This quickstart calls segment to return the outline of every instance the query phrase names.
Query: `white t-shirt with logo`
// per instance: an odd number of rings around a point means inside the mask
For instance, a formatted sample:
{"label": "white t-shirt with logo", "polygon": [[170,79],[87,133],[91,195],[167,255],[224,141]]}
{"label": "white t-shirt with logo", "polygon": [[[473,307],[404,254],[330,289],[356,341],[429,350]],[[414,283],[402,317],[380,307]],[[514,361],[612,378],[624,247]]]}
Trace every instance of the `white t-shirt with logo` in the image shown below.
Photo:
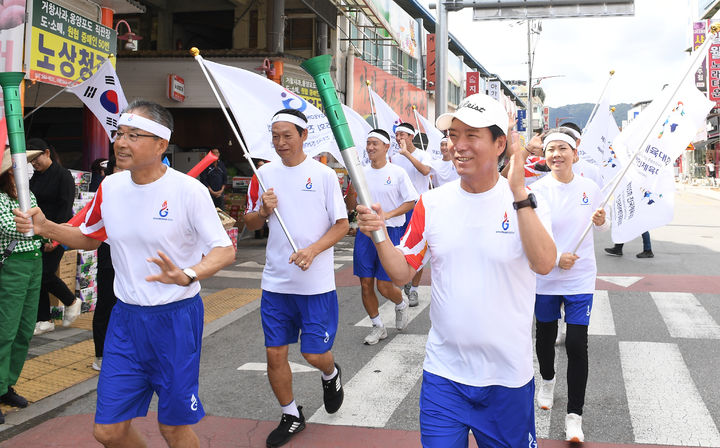
{"label": "white t-shirt with logo", "polygon": [[[412,184],[406,172],[401,168],[393,164],[388,162],[381,169],[376,169],[371,166],[364,167],[365,175],[368,186],[373,202],[379,203],[385,212],[393,210],[397,208],[406,202],[415,202],[419,197]],[[385,220],[386,225],[390,227],[402,227],[405,223],[405,213]]]}
{"label": "white t-shirt with logo", "polygon": [[[430,261],[432,272],[430,317],[432,325],[426,346],[425,370],[456,382],[477,387],[495,385],[521,387],[533,379],[533,351],[531,330],[535,303],[535,273],[531,270],[520,239],[517,214],[512,205],[514,198],[506,179],[500,176],[496,185],[487,192],[472,194],[462,189],[459,180],[451,182],[422,195],[416,206],[408,228],[398,247],[402,250],[408,263],[417,270]],[[550,213],[542,198],[538,197],[539,207],[535,210],[546,229],[550,232]]]}
{"label": "white t-shirt with logo", "polygon": [[140,185],[133,182],[129,171],[120,172],[107,177],[102,182],[93,200],[92,206],[80,228],[84,235],[109,243],[115,272],[114,289],[115,295],[125,303],[144,306],[161,305],[192,297],[202,289],[198,281],[186,287],[146,281],[146,277],[160,273],[160,269],[156,264],[146,261],[149,257],[158,258],[158,249],[166,254],[177,267],[186,268],[198,264],[204,254],[208,254],[214,247],[226,247],[232,244],[219,219],[207,188],[195,179],[168,167],[163,176],[150,184]]}
{"label": "white t-shirt with logo", "polygon": [[[591,222],[593,213],[599,208],[603,200],[600,189],[597,184],[588,178],[577,175],[567,184],[556,180],[552,175],[548,175],[532,185],[531,189],[544,198],[550,209],[552,217],[552,229],[555,239],[558,254],[573,251],[586,227]],[[565,270],[556,266],[548,275],[537,275],[537,294],[562,295],[594,293],[597,273],[593,236],[587,235],[576,253],[579,257],[571,269]]]}
{"label": "white t-shirt with logo", "polygon": [[[267,188],[273,188],[278,200],[277,208],[291,236],[300,250],[316,242],[340,219],[347,219],[347,211],[340,188],[339,180],[335,171],[310,157],[306,157],[298,166],[288,167],[280,161],[264,164],[259,170],[259,174]],[[273,213],[268,220],[269,234],[266,250],[266,262],[262,277],[262,290],[278,293],[309,295],[320,294],[335,290],[333,247],[329,248],[315,257],[307,271],[303,271],[296,265],[288,262],[293,250],[276,217]],[[262,204],[261,198],[250,211],[259,211]]]}
{"label": "white t-shirt with logo", "polygon": [[439,159],[433,159],[429,161],[429,166],[431,167],[431,171],[434,187],[438,187],[444,184],[459,178],[459,175],[452,160],[446,161]]}
{"label": "white t-shirt with logo", "polygon": [[[404,169],[408,175],[416,191],[421,195],[429,189],[429,176],[426,176],[419,172],[406,156],[395,154],[390,157],[390,162]],[[424,165],[430,166],[431,155],[421,149],[415,148],[411,155]]]}
{"label": "white t-shirt with logo", "polygon": [[603,183],[601,175],[599,168],[592,164],[586,161],[581,158],[576,162],[572,165],[573,173],[574,173],[580,176],[585,177],[593,181],[600,187],[602,187]]}

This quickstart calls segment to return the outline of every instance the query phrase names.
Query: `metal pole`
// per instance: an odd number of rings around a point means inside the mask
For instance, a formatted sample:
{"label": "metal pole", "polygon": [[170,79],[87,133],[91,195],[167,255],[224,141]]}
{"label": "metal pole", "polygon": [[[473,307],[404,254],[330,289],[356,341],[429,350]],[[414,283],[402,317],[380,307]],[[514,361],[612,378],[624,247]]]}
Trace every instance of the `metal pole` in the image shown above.
{"label": "metal pole", "polygon": [[[233,123],[221,98],[208,72],[203,63],[203,59],[200,55],[198,49],[193,47],[190,51],[198,63],[210,86],[233,133],[240,145],[245,157],[257,179],[262,192],[267,190],[249,152]],[[272,210],[295,253],[299,250],[291,236],[277,208]]]}
{"label": "metal pole", "polygon": [[527,134],[527,142],[529,143],[533,135],[534,130],[533,121],[533,103],[532,98],[533,94],[532,90],[532,67],[533,65],[531,39],[531,24],[532,20],[528,19],[527,24],[527,37],[528,59],[528,82],[527,86],[528,90],[527,105],[527,113],[528,125],[526,130]]}
{"label": "metal pole", "polygon": [[437,6],[436,44],[436,59],[435,63],[436,69],[435,104],[436,118],[447,111],[448,97],[447,93],[448,85],[448,13],[444,0],[439,0]]}
{"label": "metal pole", "polygon": [[[415,104],[414,106],[413,104],[412,109],[415,117],[416,123],[416,127],[418,134],[422,134],[420,132],[420,123],[418,117],[418,115]],[[420,136],[421,147],[424,152],[425,150],[425,146],[421,135]],[[427,130],[425,130],[426,132],[426,136],[427,134]]]}

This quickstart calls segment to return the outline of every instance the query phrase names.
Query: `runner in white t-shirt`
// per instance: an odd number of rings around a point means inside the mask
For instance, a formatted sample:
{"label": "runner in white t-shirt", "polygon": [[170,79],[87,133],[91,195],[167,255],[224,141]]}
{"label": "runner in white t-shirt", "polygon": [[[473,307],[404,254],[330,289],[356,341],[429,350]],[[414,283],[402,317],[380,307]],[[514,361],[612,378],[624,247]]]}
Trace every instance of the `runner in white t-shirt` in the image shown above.
{"label": "runner in white t-shirt", "polygon": [[[430,163],[432,158],[430,154],[414,146],[413,141],[416,132],[413,126],[409,123],[403,123],[395,129],[395,137],[400,149],[397,154],[390,158],[390,162],[404,169],[410,178],[415,189],[419,195],[429,190],[429,175],[431,170]],[[412,279],[404,286],[404,290],[408,298],[410,307],[416,307],[419,303],[418,289],[422,276],[422,269],[420,269]],[[413,211],[411,209],[406,215],[405,227],[403,229],[403,234],[411,219]]]}
{"label": "runner in white t-shirt", "polygon": [[[535,273],[546,274],[552,270],[557,254],[551,235],[549,211],[540,198],[528,193],[524,185],[523,160],[517,134],[513,133],[512,156],[508,179],[500,176],[497,170],[498,159],[506,147],[507,114],[499,102],[484,94],[475,94],[464,99],[454,113],[441,115],[436,122],[439,130],[449,129],[459,179],[421,195],[407,231],[397,248],[388,240],[376,245],[383,266],[395,284],[402,284],[427,262],[431,263],[432,274],[430,316],[432,324],[427,343],[420,403],[421,442],[425,448],[467,446],[470,428],[480,446],[535,446],[533,361],[531,328],[535,293]],[[364,233],[385,229],[382,207],[375,203],[372,210],[358,205],[359,229]]]}
{"label": "runner in white t-shirt", "polygon": [[[94,437],[105,446],[146,446],[145,440],[131,424],[132,419],[146,415],[153,393],[158,395],[158,418],[160,431],[170,447],[198,447],[200,442],[190,426],[205,416],[198,392],[198,381],[204,314],[198,279],[207,278],[236,259],[230,239],[222,227],[207,189],[199,182],[164,165],[162,159],[172,132],[173,120],[169,112],[158,104],[139,100],[130,104],[120,117],[114,143],[117,167],[127,171],[108,177],[100,186],[85,220],[79,228],[54,223],[47,220],[39,209],[35,208],[26,213],[17,212],[18,230],[24,232],[34,227],[35,233],[76,248],[96,249],[104,240],[110,245],[115,273],[114,291],[119,300],[114,307],[107,330],[102,367],[98,382]],[[25,218],[33,216],[32,224]]]}
{"label": "runner in white t-shirt", "polygon": [[459,178],[458,174],[452,159],[452,152],[449,148],[449,139],[444,136],[440,144],[442,159],[436,159],[430,160],[432,182],[435,187],[438,187],[446,183],[450,182]]}
{"label": "runner in white t-shirt", "polygon": [[[340,367],[335,362],[331,351],[338,325],[338,303],[334,280],[333,247],[347,232],[349,228],[346,210],[336,173],[328,167],[306,155],[303,150],[303,145],[308,136],[308,121],[303,113],[293,109],[283,109],[273,116],[271,128],[273,145],[281,160],[263,165],[258,173],[268,190],[262,193],[261,200],[248,209],[244,219],[249,230],[260,229],[267,219],[269,230],[265,266],[262,278],[261,316],[266,348],[268,378],[274,393],[282,408],[282,416],[279,426],[269,434],[266,443],[268,447],[281,446],[306,427],[301,407],[295,403],[292,386],[292,376],[288,360],[288,345],[301,340],[301,353],[308,362],[322,372],[323,397],[326,411],[332,414],[339,409],[343,401]],[[299,250],[294,252],[273,211],[276,207]]]}
{"label": "runner in white t-shirt", "polygon": [[[402,235],[405,222],[405,214],[412,209],[419,196],[415,190],[406,172],[401,168],[387,161],[387,153],[390,147],[390,138],[388,133],[381,129],[374,129],[367,136],[366,150],[371,164],[363,168],[371,197],[387,211],[385,215],[388,232],[393,244],[398,244]],[[353,256],[353,274],[360,278],[362,300],[365,309],[373,324],[371,331],[364,340],[365,345],[373,345],[387,337],[387,331],[379,314],[377,296],[375,292],[375,282],[376,278],[378,291],[386,298],[396,304],[395,309],[397,330],[404,330],[408,323],[408,300],[403,300],[402,291],[393,284],[381,265],[373,240],[360,232],[356,232]]]}
{"label": "runner in white t-shirt", "polygon": [[538,406],[542,409],[551,409],[554,397],[555,373],[555,344],[561,305],[564,306],[567,329],[565,344],[568,360],[567,376],[568,396],[566,423],[566,441],[583,442],[582,419],[585,392],[588,375],[588,332],[597,272],[594,247],[592,235],[586,236],[577,251],[573,253],[587,225],[592,221],[599,230],[606,230],[610,225],[605,219],[605,210],[600,206],[603,200],[599,185],[589,179],[573,173],[574,160],[577,155],[577,146],[575,137],[563,128],[550,130],[544,138],[546,159],[552,173],[534,184],[531,189],[546,200],[550,207],[552,218],[552,228],[558,250],[556,266],[548,275],[537,275],[537,291],[535,307],[536,323],[536,347],[542,381],[537,398]]}

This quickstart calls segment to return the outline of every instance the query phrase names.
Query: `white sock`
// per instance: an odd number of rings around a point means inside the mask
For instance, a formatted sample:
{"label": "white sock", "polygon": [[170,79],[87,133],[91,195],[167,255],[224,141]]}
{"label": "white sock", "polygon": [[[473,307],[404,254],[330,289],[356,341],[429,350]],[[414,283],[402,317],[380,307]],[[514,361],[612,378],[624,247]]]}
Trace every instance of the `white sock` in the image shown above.
{"label": "white sock", "polygon": [[371,321],[373,325],[373,326],[382,327],[384,326],[382,319],[379,314],[375,317],[371,317]]}
{"label": "white sock", "polygon": [[402,310],[408,307],[408,302],[404,300],[399,303],[401,304],[396,304],[395,307],[396,310]]}
{"label": "white sock", "polygon": [[289,405],[282,406],[282,413],[292,415],[299,418],[299,413],[295,400],[288,404]]}
{"label": "white sock", "polygon": [[325,374],[321,372],[322,374],[322,379],[326,381],[327,381],[335,377],[338,373],[338,371],[336,367],[335,366],[333,372],[329,375],[325,375]]}
{"label": "white sock", "polygon": [[417,292],[418,288],[418,286],[413,286],[415,285],[411,286],[410,290],[411,292],[413,291]]}

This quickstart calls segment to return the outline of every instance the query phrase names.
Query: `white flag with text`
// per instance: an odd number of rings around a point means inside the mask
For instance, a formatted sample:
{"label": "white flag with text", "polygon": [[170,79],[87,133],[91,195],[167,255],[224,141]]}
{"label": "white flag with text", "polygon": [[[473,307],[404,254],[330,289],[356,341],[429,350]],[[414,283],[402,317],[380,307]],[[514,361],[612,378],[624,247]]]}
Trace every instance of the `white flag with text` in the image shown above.
{"label": "white flag with text", "polygon": [[605,96],[599,104],[596,112],[586,127],[581,139],[580,145],[578,149],[578,154],[580,158],[594,165],[599,169],[603,184],[601,187],[606,185],[621,171],[621,167],[616,157],[612,147],[613,142],[620,132],[609,106],[608,95]]}
{"label": "white flag with text", "polygon": [[416,117],[424,129],[428,139],[428,143],[426,149],[431,155],[433,159],[437,160],[442,159],[442,154],[440,148],[440,144],[444,134],[439,130],[424,117],[414,110]]}

